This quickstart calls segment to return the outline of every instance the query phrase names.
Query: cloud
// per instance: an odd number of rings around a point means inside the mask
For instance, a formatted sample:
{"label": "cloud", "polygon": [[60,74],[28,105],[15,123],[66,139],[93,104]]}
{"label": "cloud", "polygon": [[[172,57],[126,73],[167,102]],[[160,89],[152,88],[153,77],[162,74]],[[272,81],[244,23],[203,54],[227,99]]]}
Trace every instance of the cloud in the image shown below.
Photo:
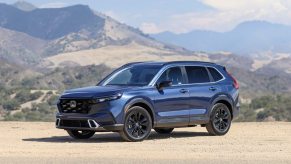
{"label": "cloud", "polygon": [[163,29],[160,29],[155,23],[149,22],[145,22],[141,24],[140,28],[143,32],[148,33],[158,33],[163,31]]}
{"label": "cloud", "polygon": [[283,4],[285,0],[275,0],[277,1],[271,0],[234,0],[236,1],[228,0],[200,0],[201,2],[214,8],[219,9],[223,11],[228,10],[234,10],[241,11],[239,10],[257,9],[255,10],[262,9],[275,9],[276,11],[281,10],[285,10],[286,8]]}
{"label": "cloud", "polygon": [[217,31],[221,31],[221,32],[230,30],[240,23],[244,21],[255,20],[262,20],[269,21],[275,23],[280,23],[284,24],[291,25],[291,1],[283,0],[217,0],[200,0],[200,2],[211,7],[215,9],[210,11],[204,12],[191,11],[186,13],[180,13],[174,14],[169,17],[163,21],[149,24],[142,24],[141,28],[144,32],[155,33],[159,31],[171,31],[177,33],[181,33],[188,32],[195,29],[199,29]]}
{"label": "cloud", "polygon": [[40,6],[38,7],[41,8],[60,8],[68,6],[68,4],[61,2],[53,2],[51,3],[47,3]]}

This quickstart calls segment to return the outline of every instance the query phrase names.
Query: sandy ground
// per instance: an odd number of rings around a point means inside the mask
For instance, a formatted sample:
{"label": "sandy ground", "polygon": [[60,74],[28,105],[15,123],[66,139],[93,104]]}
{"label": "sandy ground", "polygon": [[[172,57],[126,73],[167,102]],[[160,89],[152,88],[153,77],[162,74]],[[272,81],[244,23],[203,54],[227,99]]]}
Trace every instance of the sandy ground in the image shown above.
{"label": "sandy ground", "polygon": [[153,131],[149,139],[142,142],[135,143],[123,142],[117,133],[98,133],[92,138],[88,140],[79,141],[71,139],[64,130],[55,129],[53,123],[10,122],[0,122],[0,163],[66,163],[166,163],[291,163],[291,123],[233,123],[232,127],[227,135],[223,136],[209,136],[206,132],[205,128],[198,127],[186,128],[178,128],[170,135],[159,135]]}

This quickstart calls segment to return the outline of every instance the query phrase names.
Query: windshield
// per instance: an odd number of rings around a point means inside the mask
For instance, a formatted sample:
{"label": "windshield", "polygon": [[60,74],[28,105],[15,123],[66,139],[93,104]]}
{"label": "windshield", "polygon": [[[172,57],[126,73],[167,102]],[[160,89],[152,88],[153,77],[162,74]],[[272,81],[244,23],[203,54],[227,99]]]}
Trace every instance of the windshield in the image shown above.
{"label": "windshield", "polygon": [[144,86],[148,85],[161,68],[163,66],[155,65],[135,65],[137,66],[133,66],[120,70],[122,71],[119,71],[107,78],[110,79],[106,81],[103,85],[117,85],[136,86]]}

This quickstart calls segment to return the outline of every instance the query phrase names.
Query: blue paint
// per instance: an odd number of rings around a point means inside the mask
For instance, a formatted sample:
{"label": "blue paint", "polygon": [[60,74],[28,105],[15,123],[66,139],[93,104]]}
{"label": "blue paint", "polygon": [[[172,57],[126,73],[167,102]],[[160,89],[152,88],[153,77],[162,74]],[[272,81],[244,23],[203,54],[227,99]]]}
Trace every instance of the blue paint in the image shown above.
{"label": "blue paint", "polygon": [[[94,118],[99,124],[124,124],[125,112],[133,105],[138,104],[146,107],[151,114],[155,126],[159,127],[164,126],[186,126],[196,124],[204,124],[208,123],[211,109],[215,103],[222,100],[230,104],[232,113],[234,117],[238,115],[239,108],[238,95],[238,90],[233,87],[231,79],[222,66],[216,64],[204,62],[170,62],[166,63],[160,62],[140,63],[129,64],[118,69],[104,79],[96,86],[74,89],[65,91],[61,96],[58,106],[59,112],[56,118],[67,119],[90,119]],[[212,80],[206,83],[188,84],[185,66],[215,67],[222,75],[224,78],[216,82]],[[182,72],[182,77],[181,82],[161,89],[157,89],[157,84],[161,75],[169,69],[174,67],[179,67]],[[60,102],[68,100],[80,100],[82,99],[94,104],[90,108],[89,113],[69,113],[63,112],[62,106]],[[134,78],[127,82],[124,78],[128,75],[121,76],[119,80],[115,80],[115,83],[123,83],[121,84],[111,84],[116,75],[127,69],[136,74]],[[101,103],[99,100],[107,97]],[[153,75],[149,69],[153,69]],[[210,88],[215,88],[215,90],[210,90]],[[115,95],[121,95],[118,97]]]}

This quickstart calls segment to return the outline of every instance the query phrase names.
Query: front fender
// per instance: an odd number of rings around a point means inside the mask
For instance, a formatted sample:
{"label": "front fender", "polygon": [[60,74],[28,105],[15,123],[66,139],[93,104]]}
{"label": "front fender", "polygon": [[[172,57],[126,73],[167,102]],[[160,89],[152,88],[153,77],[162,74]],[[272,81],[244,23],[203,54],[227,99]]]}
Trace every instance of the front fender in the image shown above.
{"label": "front fender", "polygon": [[147,105],[152,115],[153,119],[153,122],[155,126],[156,124],[156,118],[154,110],[154,106],[152,102],[149,98],[145,97],[135,97],[131,99],[127,101],[127,102],[123,109],[124,112],[123,117],[123,121],[125,118],[125,114],[130,108],[136,104],[141,103],[146,105],[146,107]]}

